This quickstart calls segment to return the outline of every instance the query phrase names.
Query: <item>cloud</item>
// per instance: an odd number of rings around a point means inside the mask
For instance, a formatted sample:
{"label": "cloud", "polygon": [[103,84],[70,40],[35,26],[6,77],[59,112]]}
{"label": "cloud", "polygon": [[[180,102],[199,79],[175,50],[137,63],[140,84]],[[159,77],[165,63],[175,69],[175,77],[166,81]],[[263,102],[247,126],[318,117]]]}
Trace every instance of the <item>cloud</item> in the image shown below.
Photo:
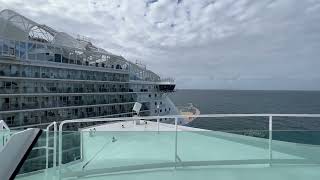
{"label": "cloud", "polygon": [[139,59],[146,63],[150,69],[164,76],[170,75],[176,79],[179,88],[223,88],[256,89],[262,88],[285,89],[320,89],[318,68],[320,64],[318,60],[320,45],[320,13],[320,0],[314,0],[208,0],[81,0],[76,2],[60,0],[40,0],[24,2],[23,0],[0,0],[0,8],[10,8],[38,22],[47,24],[59,30],[91,37],[95,43],[111,52],[122,55],[131,60]]}

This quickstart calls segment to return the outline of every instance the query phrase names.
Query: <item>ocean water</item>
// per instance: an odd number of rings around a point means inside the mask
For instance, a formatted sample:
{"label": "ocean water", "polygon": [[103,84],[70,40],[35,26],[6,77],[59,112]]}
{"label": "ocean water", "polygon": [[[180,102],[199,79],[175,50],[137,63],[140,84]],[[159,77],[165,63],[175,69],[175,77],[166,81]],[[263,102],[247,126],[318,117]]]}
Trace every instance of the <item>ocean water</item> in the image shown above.
{"label": "ocean water", "polygon": [[[170,97],[176,106],[185,106],[189,103],[191,103],[201,111],[201,114],[209,114],[224,113],[228,114],[239,113],[269,113],[304,114],[320,114],[320,91],[266,91],[244,90],[178,90],[170,96]],[[275,117],[273,120],[273,139],[301,143],[310,144],[320,144],[320,118],[286,118]],[[196,127],[206,129],[233,132],[248,135],[268,138],[268,118],[259,117],[254,117],[252,118],[199,118],[188,124],[188,126]]]}

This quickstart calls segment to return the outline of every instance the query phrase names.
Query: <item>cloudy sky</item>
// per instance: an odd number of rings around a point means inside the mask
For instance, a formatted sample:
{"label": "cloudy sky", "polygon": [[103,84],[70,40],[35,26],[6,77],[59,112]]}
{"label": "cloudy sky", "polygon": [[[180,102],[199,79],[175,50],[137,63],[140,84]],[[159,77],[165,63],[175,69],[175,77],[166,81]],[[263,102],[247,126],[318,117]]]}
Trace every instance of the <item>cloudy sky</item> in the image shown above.
{"label": "cloudy sky", "polygon": [[320,90],[320,0],[80,0],[76,1],[56,0],[0,0],[0,9],[10,8],[42,24],[46,24],[60,31],[76,34],[80,34],[91,38],[93,42],[107,50],[123,56],[132,61],[139,60],[147,64],[148,68],[165,77],[174,77],[179,88],[200,89],[287,89]]}

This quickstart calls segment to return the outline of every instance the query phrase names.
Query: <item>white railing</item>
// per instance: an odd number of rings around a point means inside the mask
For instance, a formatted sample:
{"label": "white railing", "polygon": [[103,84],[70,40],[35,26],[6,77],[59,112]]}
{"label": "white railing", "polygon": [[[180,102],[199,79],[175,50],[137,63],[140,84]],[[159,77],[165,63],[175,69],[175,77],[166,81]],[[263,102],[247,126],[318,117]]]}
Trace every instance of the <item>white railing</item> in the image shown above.
{"label": "white railing", "polygon": [[320,118],[320,114],[204,114],[200,115],[179,115],[157,116],[134,117],[111,118],[91,119],[83,119],[67,120],[60,123],[59,128],[59,157],[58,161],[59,167],[59,177],[61,177],[62,157],[62,138],[63,126],[66,124],[84,122],[101,122],[124,121],[129,121],[142,120],[140,119],[147,120],[152,120],[157,119],[157,130],[159,133],[159,128],[160,124],[159,120],[160,118],[175,119],[175,130],[176,134],[175,141],[175,165],[179,161],[179,157],[177,153],[177,135],[179,118],[215,118],[238,117],[264,117],[268,118],[269,123],[269,129],[268,127],[269,135],[269,140],[268,144],[269,148],[269,163],[271,166],[272,160],[272,133],[273,129],[272,124],[273,117],[297,117],[316,118]]}
{"label": "white railing", "polygon": [[[57,134],[56,136],[57,130],[57,123],[55,122],[53,122],[47,126],[46,131],[46,147],[45,145],[46,153],[46,168],[50,167],[49,166],[49,150],[52,150],[53,152],[53,168],[56,168],[56,154],[57,146],[56,148],[57,140],[56,138]],[[53,147],[49,147],[49,135],[50,129],[53,125]]]}
{"label": "white railing", "polygon": [[2,135],[1,139],[2,137],[2,142],[0,144],[0,152],[1,152],[5,145],[8,140],[6,137],[7,136],[6,133],[9,133],[10,135],[10,129],[6,123],[4,122],[6,121],[0,120],[0,133],[1,131],[5,131],[6,132]]}
{"label": "white railing", "polygon": [[[51,122],[47,127],[45,131],[46,131],[46,144],[43,146],[34,147],[32,150],[36,150],[45,149],[46,155],[45,154],[46,160],[46,169],[50,168],[49,167],[49,151],[53,151],[53,156],[52,160],[53,164],[53,168],[57,168],[56,167],[57,162],[56,164],[57,146],[57,137],[57,123],[55,122]],[[53,145],[51,148],[49,145],[49,139],[50,128],[53,127],[53,131],[51,132],[55,133],[53,135]]]}
{"label": "white railing", "polygon": [[174,78],[173,78],[167,77],[169,78],[162,78],[161,77],[160,82],[167,82],[174,83]]}
{"label": "white railing", "polygon": [[0,130],[5,130],[3,129],[10,131],[10,128],[8,126],[5,122],[6,121],[0,120]]}

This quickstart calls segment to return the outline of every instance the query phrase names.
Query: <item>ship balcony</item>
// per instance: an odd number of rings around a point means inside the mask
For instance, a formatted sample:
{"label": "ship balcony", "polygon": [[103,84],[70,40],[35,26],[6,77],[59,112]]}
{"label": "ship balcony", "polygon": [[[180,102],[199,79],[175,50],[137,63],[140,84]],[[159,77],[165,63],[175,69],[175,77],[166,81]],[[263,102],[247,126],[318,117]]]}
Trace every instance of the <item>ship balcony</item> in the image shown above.
{"label": "ship balcony", "polygon": [[175,87],[176,85],[173,79],[171,78],[167,78],[165,79],[161,79],[159,83],[158,82],[159,88],[159,90],[162,92],[173,92],[175,91]]}

